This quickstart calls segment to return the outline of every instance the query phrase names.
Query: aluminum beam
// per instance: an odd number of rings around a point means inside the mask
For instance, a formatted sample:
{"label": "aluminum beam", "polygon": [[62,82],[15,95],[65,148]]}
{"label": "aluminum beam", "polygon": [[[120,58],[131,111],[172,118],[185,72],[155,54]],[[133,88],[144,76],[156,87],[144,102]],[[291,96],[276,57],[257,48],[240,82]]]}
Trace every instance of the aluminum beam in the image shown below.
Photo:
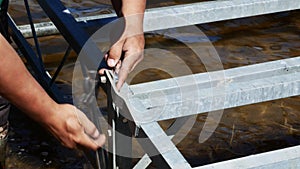
{"label": "aluminum beam", "polygon": [[[152,148],[149,143],[148,145],[146,142],[142,143],[144,141],[138,141],[142,144],[141,145],[146,152],[150,157],[151,159],[158,152],[168,166],[168,167],[172,168],[177,169],[190,169],[191,167],[190,165],[185,159],[176,147],[171,140],[171,137],[167,136],[160,126],[157,122],[152,122],[154,123],[143,124],[139,127],[146,136],[148,136],[146,140],[150,141],[153,146],[156,146]],[[158,164],[160,168],[167,167],[162,164]],[[155,159],[151,161],[155,162]]]}
{"label": "aluminum beam", "polygon": [[[103,25],[117,18],[115,13],[112,14],[106,14],[94,16],[82,17],[75,18],[76,21],[82,25],[84,25],[90,22],[98,20],[98,24],[96,25]],[[50,21],[48,22],[35,23],[34,26],[36,30],[37,36],[41,37],[42,36],[46,36],[59,34],[60,33],[53,22]],[[31,38],[32,36],[32,34],[31,29],[29,24],[25,25],[22,25],[18,26],[19,30],[22,32],[23,36],[27,38]]]}
{"label": "aluminum beam", "polygon": [[[246,17],[292,10],[300,9],[300,1],[294,0],[224,0],[218,1],[201,2],[189,4],[155,8],[146,10],[145,17],[144,28],[145,32],[163,29],[185,26],[190,25],[206,23],[225,20],[241,18]],[[52,22],[36,23],[37,32],[38,36],[44,36],[59,33]],[[104,15],[93,16],[87,17],[82,17],[75,19],[79,22],[88,23],[92,21],[101,20],[110,18],[114,18],[117,16],[114,14],[106,14]],[[32,37],[31,33],[30,26],[26,25],[21,25],[23,26],[19,26],[20,31],[24,34],[25,37]]]}
{"label": "aluminum beam", "polygon": [[[150,165],[152,161],[148,155],[149,154],[145,154],[138,162],[133,168],[134,169],[142,169],[146,168]],[[175,136],[173,135],[169,136],[167,136],[171,139]]]}
{"label": "aluminum beam", "polygon": [[268,152],[264,153],[257,154],[231,160],[215,163],[203,166],[197,167],[194,169],[251,169],[271,169],[296,168],[300,168],[300,146],[295,146],[293,147],[287,148]]}
{"label": "aluminum beam", "polygon": [[300,57],[286,59],[246,66],[220,71],[185,76],[152,82],[145,83],[134,85],[128,87],[131,94],[127,94],[126,98],[129,105],[131,114],[134,120],[138,123],[146,123],[175,118],[223,109],[251,104],[299,95],[300,93]]}
{"label": "aluminum beam", "polygon": [[[131,106],[135,104],[135,108],[129,107],[130,113],[143,113],[143,109],[148,115],[152,115],[157,111],[159,116],[152,116],[154,121],[180,117],[192,114],[197,114],[202,112],[184,111],[179,111],[181,114],[176,113],[189,102],[193,102],[194,98],[200,97],[198,104],[200,104],[202,109],[209,111],[212,104],[206,101],[220,101],[211,99],[212,88],[215,88],[216,98],[224,96],[224,103],[222,108],[226,108],[233,107],[286,97],[299,95],[300,91],[300,57],[286,59],[270,62],[235,68],[217,72],[212,72],[213,74],[224,75],[224,79],[218,75],[219,79],[211,79],[209,73],[205,73],[170,79],[128,86],[131,96],[126,95],[129,100],[126,104]],[[300,146],[288,148],[226,161],[198,167],[196,169],[225,168],[230,168],[234,169],[247,168],[300,168]],[[169,137],[162,131],[157,122],[146,121],[145,123],[141,122],[140,126],[165,161],[166,161],[170,168],[184,168],[180,165],[185,165],[186,169],[190,167],[180,153],[174,146]],[[149,165],[150,161],[146,155],[137,166],[141,167]],[[225,85],[225,91],[218,91],[216,87],[221,85]],[[185,90],[186,88],[193,89],[192,85],[197,85],[199,91],[190,90],[190,91]],[[189,94],[184,95],[190,98],[181,97],[180,89]],[[133,118],[140,120],[135,114],[132,114]],[[194,96],[196,92],[202,94]],[[182,84],[178,90],[178,84]],[[188,111],[189,107],[183,109]],[[195,84],[188,83],[193,81]],[[153,111],[149,112],[150,107]]]}
{"label": "aluminum beam", "polygon": [[150,158],[146,153],[133,168],[134,169],[144,169],[148,167],[151,163],[152,162]]}
{"label": "aluminum beam", "polygon": [[146,12],[145,17],[145,31],[157,30],[190,25],[206,23],[225,20],[247,17],[259,15],[279,12],[293,10],[300,8],[300,1],[290,0],[224,0],[218,1],[202,2],[168,7],[164,7],[155,9],[150,9]]}
{"label": "aluminum beam", "polygon": [[[235,169],[249,169],[247,168],[256,169],[265,169],[270,168],[274,169],[291,168],[300,168],[300,146],[295,146],[293,147],[285,148],[283,149],[266,152],[235,159],[229,160],[224,161],[206,165],[193,168],[196,169],[222,169],[226,168]],[[151,161],[151,160],[147,154],[143,156],[143,157],[137,164],[134,168],[135,169],[139,169],[146,168],[150,165]]]}

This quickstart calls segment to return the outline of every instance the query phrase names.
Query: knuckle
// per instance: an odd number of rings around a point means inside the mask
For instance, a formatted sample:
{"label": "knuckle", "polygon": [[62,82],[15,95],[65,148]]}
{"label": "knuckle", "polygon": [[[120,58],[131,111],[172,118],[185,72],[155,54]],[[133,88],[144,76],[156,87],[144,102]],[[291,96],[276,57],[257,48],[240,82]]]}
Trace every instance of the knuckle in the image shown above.
{"label": "knuckle", "polygon": [[81,138],[77,136],[78,137],[74,136],[76,137],[73,137],[73,141],[76,143],[80,143],[81,139]]}
{"label": "knuckle", "polygon": [[72,131],[78,129],[79,126],[77,124],[77,119],[73,118],[68,118],[65,123],[66,123],[66,124],[68,131]]}
{"label": "knuckle", "polygon": [[100,133],[99,132],[96,128],[93,128],[91,134],[92,132],[92,137],[95,138],[99,137]]}
{"label": "knuckle", "polygon": [[61,144],[66,147],[72,149],[76,148],[76,144],[74,142],[68,141],[66,142],[62,142]]}

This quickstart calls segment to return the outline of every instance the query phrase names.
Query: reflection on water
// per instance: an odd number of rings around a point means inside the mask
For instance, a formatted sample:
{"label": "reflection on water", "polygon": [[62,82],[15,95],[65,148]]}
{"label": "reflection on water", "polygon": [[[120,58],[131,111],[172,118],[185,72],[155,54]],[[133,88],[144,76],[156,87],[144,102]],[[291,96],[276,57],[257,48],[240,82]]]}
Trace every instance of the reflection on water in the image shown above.
{"label": "reflection on water", "polygon": [[[223,160],[291,146],[299,144],[300,97],[294,97],[274,101],[235,108],[225,110],[219,126],[210,139],[199,145],[198,138],[206,118],[206,114],[198,115],[197,122],[184,140],[177,146],[191,164],[195,166]],[[198,26],[210,39],[218,52],[225,69],[235,67],[298,56],[300,56],[300,11],[294,11],[275,14],[200,25]],[[76,152],[68,151],[57,144],[53,138],[49,137],[45,139],[41,135],[42,130],[37,130],[25,121],[16,114],[12,116],[12,131],[9,142],[10,147],[9,160],[11,168],[22,165],[26,168],[37,168],[36,166],[43,168],[80,168],[80,164],[84,161]],[[176,54],[189,66],[193,73],[206,72],[205,68],[196,56],[181,43],[157,34],[146,34],[146,48],[161,48]],[[40,39],[45,62],[48,70],[52,75],[67,47],[66,43],[60,36],[51,36]],[[84,10],[89,10],[93,13],[100,12],[90,7],[96,6],[102,12],[110,11],[110,6],[99,6],[100,1],[70,1],[64,0],[63,2],[73,9],[78,9],[79,15],[85,15]],[[162,79],[171,77],[167,73],[154,69],[141,72],[133,78],[132,84]],[[58,81],[64,84],[71,85],[72,73],[76,55],[73,53],[60,75]],[[13,16],[17,18],[18,22],[23,24],[24,13],[22,3],[18,1],[12,1],[13,5],[11,9]],[[33,8],[35,18],[44,21],[46,17],[34,0]],[[181,2],[164,0],[166,1],[155,1],[147,6],[152,7],[158,5],[173,5]],[[175,66],[173,62],[162,63],[166,70],[171,69]],[[161,56],[149,56],[148,61],[157,60]],[[103,106],[105,99],[99,100]],[[164,128],[169,123],[161,123]],[[102,1],[105,5],[108,2]],[[75,160],[78,156],[80,160]]]}
{"label": "reflection on water", "polygon": [[229,109],[225,110],[221,121],[218,127],[212,136],[205,142],[200,145],[197,141],[201,130],[205,121],[206,115],[198,115],[198,122],[190,132],[187,139],[186,138],[177,146],[189,161],[196,166],[205,164],[244,156],[277,149],[295,145],[299,145],[300,141],[299,120],[299,97],[289,98],[258,104]]}

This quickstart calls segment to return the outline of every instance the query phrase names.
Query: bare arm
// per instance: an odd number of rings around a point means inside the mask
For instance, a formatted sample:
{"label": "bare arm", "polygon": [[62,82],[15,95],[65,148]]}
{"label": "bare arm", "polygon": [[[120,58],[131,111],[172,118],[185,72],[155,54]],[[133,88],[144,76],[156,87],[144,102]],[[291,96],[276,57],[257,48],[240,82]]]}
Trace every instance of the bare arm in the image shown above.
{"label": "bare arm", "polygon": [[0,94],[25,112],[29,116],[36,121],[40,123],[48,129],[56,138],[60,140],[63,145],[70,148],[75,148],[77,144],[96,150],[98,148],[103,144],[105,139],[104,136],[100,135],[95,126],[88,120],[88,125],[91,125],[88,129],[81,125],[76,114],[77,113],[86,121],[84,114],[71,105],[65,104],[58,104],[52,100],[39,84],[35,80],[27,70],[22,61],[11,46],[10,46],[0,33],[0,58],[1,62],[0,71]]}
{"label": "bare arm", "polygon": [[[128,75],[134,68],[143,58],[143,52],[145,43],[143,31],[143,21],[145,8],[146,4],[146,0],[112,0],[112,3],[115,9],[118,16],[120,17],[124,17],[126,23],[124,32],[122,36],[116,43],[112,45],[109,51],[105,57],[107,61],[108,66],[114,67],[119,75],[119,80],[117,84],[117,88],[120,89],[126,79]],[[120,60],[122,53],[124,57],[122,61]]]}
{"label": "bare arm", "polygon": [[144,13],[146,4],[146,0],[111,0],[114,8],[116,12],[119,17],[124,16],[126,16],[131,15]]}

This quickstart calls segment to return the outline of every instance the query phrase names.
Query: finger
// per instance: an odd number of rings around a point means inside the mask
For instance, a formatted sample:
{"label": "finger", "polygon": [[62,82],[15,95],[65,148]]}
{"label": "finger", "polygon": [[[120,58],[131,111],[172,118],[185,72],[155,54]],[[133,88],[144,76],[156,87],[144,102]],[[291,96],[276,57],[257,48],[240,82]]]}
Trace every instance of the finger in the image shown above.
{"label": "finger", "polygon": [[117,90],[120,91],[120,90],[124,83],[127,77],[130,72],[127,70],[121,68],[119,74],[118,81],[116,85]]}
{"label": "finger", "polygon": [[77,136],[77,139],[75,139],[76,143],[93,150],[97,150],[99,148],[103,145],[105,141],[105,137],[104,135],[100,135],[99,139],[97,141],[92,139],[86,134],[83,132],[81,132],[81,134]]}
{"label": "finger", "polygon": [[111,67],[115,67],[119,60],[120,60],[122,52],[123,45],[124,41],[119,41],[113,45],[110,49],[108,53],[107,62],[108,66]]}
{"label": "finger", "polygon": [[91,149],[95,150],[104,144],[105,140],[105,136],[100,134],[96,127],[87,117],[84,113],[75,107],[76,121],[75,123],[71,123],[69,126],[74,129],[71,131],[76,131],[74,134],[75,137],[74,140],[76,143]]}
{"label": "finger", "polygon": [[97,144],[98,148],[102,146],[103,144],[104,146],[105,140],[105,135],[99,133],[98,129],[97,129],[93,123],[91,124],[90,124],[88,128],[87,128],[83,126],[84,127],[85,135],[89,137],[90,140],[96,144]]}
{"label": "finger", "polygon": [[120,69],[121,67],[122,61],[120,59],[119,61],[116,65],[114,71],[114,73],[119,74]]}
{"label": "finger", "polygon": [[101,69],[97,72],[101,75],[104,75],[105,74],[105,70],[109,70],[107,69],[103,69],[105,68]]}
{"label": "finger", "polygon": [[105,144],[106,138],[104,134],[100,134],[99,137],[96,138],[95,137],[93,141],[99,146],[101,147]]}
{"label": "finger", "polygon": [[93,122],[89,120],[85,114],[81,111],[78,109],[76,109],[76,113],[77,113],[78,120],[81,124],[84,130],[89,136],[94,137],[98,137],[100,134]]}
{"label": "finger", "polygon": [[124,60],[122,62],[121,69],[120,67],[119,74],[119,78],[118,82],[116,86],[118,90],[120,90],[126,79],[129,73],[131,72],[135,65],[137,65],[142,59],[142,52],[138,52],[131,55],[129,55],[126,53],[125,52]]}
{"label": "finger", "polygon": [[144,53],[143,52],[140,54],[140,58],[139,56],[136,61],[132,67],[130,71],[130,72],[133,71],[136,66],[142,61],[144,57]]}

